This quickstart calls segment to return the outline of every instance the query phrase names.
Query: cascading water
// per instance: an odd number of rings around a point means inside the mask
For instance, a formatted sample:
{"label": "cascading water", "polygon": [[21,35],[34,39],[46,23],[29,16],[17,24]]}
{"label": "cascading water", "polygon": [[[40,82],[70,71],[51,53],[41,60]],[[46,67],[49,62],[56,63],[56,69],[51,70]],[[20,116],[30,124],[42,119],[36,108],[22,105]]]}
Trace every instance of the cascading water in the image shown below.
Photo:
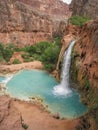
{"label": "cascading water", "polygon": [[1,83],[5,84],[5,85],[11,80],[13,76],[8,76],[10,77],[6,77],[4,80],[3,79]]}
{"label": "cascading water", "polygon": [[65,95],[65,96],[69,95],[72,91],[69,84],[69,73],[71,61],[71,55],[72,49],[75,43],[75,41],[72,41],[69,46],[67,50],[68,51],[65,51],[64,57],[62,70],[61,79],[61,83],[58,85],[54,87],[53,94],[56,95]]}

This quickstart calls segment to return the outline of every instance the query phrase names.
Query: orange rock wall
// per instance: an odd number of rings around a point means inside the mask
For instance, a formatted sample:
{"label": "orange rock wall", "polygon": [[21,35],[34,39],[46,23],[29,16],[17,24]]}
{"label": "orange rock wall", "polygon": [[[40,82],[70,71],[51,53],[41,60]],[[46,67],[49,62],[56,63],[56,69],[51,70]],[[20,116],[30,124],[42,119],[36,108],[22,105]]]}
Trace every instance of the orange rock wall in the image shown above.
{"label": "orange rock wall", "polygon": [[[80,66],[80,70],[83,74],[84,72],[86,76],[87,74],[90,81],[93,86],[98,87],[98,19],[96,19],[96,20],[88,22],[88,23],[84,25],[79,33],[80,38],[81,39],[77,41],[76,44],[75,49],[78,55],[79,55],[76,62],[78,63],[76,64]],[[82,76],[81,78],[83,78]]]}
{"label": "orange rock wall", "polygon": [[[66,25],[66,19],[63,17],[68,17],[64,11],[68,14],[68,5],[67,5],[62,2],[54,0],[55,1],[48,1],[27,0],[29,1],[21,0],[0,0],[0,42],[5,43],[13,43],[17,45],[18,46],[22,46],[31,44],[35,44],[35,43],[40,41],[51,40],[53,37],[54,36],[62,35],[64,29]],[[59,11],[52,13],[55,9],[56,7]],[[64,13],[61,15],[62,11]],[[54,2],[54,5],[53,3]]]}

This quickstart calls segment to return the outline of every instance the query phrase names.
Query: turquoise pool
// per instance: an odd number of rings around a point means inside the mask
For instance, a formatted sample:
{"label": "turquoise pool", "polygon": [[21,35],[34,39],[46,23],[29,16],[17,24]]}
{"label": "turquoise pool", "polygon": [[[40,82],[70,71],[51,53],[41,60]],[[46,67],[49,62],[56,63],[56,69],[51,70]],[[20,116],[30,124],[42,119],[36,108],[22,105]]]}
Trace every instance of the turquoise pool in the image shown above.
{"label": "turquoise pool", "polygon": [[50,75],[46,72],[37,70],[23,70],[25,71],[21,71],[13,76],[13,77],[7,84],[7,90],[9,94],[13,97],[20,99],[27,100],[32,97],[41,97],[43,99],[43,103],[46,105],[48,105],[48,110],[50,110],[52,114],[59,113],[60,117],[70,118],[75,118],[80,116],[86,113],[87,110],[85,106],[80,102],[80,98],[78,93],[75,91],[73,91],[71,95],[67,97],[53,94],[53,90],[54,86],[58,84],[58,82]]}

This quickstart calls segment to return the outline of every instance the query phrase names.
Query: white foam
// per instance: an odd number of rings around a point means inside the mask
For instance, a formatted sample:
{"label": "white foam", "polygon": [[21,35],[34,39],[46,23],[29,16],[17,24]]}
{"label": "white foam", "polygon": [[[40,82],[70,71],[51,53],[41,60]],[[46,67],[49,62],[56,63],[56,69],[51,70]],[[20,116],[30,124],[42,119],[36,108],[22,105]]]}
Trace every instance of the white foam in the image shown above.
{"label": "white foam", "polygon": [[72,41],[67,50],[66,52],[65,50],[64,57],[63,64],[61,78],[61,83],[59,85],[55,86],[54,86],[53,90],[53,94],[56,95],[66,95],[64,96],[69,95],[73,92],[72,91],[69,84],[69,73],[71,61],[71,55],[72,49],[75,43],[75,41]]}
{"label": "white foam", "polygon": [[3,79],[1,83],[6,84],[11,80],[13,76],[8,76],[10,77],[6,77],[4,80]]}

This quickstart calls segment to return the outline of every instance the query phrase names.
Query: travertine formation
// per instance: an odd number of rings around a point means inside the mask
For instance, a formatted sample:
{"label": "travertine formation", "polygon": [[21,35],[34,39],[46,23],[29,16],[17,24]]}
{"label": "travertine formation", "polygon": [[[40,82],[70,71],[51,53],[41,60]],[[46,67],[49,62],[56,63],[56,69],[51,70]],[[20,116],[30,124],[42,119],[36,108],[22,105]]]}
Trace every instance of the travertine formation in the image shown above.
{"label": "travertine formation", "polygon": [[[98,19],[97,19],[93,21],[91,21],[89,22],[84,25],[79,33],[80,33],[80,39],[81,40],[77,41],[76,46],[76,51],[78,55],[77,62],[77,66],[80,66],[80,68],[79,72],[82,71],[82,73],[86,73],[84,74],[89,76],[88,77],[92,85],[93,86],[98,87]],[[78,76],[80,79],[84,77],[81,77],[78,73]]]}
{"label": "travertine formation", "polygon": [[72,2],[70,6],[71,11],[72,9],[72,14],[75,15],[87,16],[92,18],[96,18],[97,15],[98,17],[98,0],[72,0]]}

